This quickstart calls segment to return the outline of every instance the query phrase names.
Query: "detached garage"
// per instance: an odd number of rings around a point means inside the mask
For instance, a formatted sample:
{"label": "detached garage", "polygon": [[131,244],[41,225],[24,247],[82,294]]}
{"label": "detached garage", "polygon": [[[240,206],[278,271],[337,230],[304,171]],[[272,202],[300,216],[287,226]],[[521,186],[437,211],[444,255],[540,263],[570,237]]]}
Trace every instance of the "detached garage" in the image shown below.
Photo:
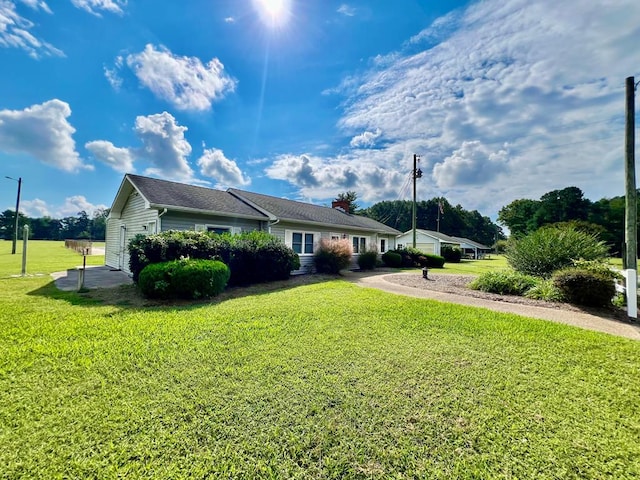
{"label": "detached garage", "polygon": [[[430,231],[428,230],[416,229],[416,248],[425,253],[441,255],[441,249],[442,245],[462,246],[459,240],[439,232]],[[396,244],[400,247],[413,247],[413,230],[410,230],[396,237]]]}

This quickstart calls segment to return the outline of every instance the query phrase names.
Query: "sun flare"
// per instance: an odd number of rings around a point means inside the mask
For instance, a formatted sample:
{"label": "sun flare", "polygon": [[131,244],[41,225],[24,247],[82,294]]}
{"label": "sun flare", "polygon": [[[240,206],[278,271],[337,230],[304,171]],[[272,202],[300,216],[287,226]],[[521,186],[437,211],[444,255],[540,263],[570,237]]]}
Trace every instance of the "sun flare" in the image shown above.
{"label": "sun flare", "polygon": [[286,24],[291,14],[291,0],[253,0],[254,6],[264,24],[272,28],[276,27],[280,27]]}

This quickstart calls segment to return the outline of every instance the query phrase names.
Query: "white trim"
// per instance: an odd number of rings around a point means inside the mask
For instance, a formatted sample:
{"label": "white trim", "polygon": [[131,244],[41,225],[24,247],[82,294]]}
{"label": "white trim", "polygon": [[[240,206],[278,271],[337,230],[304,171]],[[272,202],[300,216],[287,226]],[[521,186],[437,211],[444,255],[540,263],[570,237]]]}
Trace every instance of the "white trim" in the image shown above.
{"label": "white trim", "polygon": [[293,243],[292,241],[294,233],[299,233],[303,235],[302,249],[300,250],[304,250],[305,240],[305,235],[309,234],[313,235],[313,253],[298,253],[299,256],[311,256],[316,249],[317,245],[321,238],[321,232],[308,231],[301,229],[285,229],[285,245],[293,249]]}

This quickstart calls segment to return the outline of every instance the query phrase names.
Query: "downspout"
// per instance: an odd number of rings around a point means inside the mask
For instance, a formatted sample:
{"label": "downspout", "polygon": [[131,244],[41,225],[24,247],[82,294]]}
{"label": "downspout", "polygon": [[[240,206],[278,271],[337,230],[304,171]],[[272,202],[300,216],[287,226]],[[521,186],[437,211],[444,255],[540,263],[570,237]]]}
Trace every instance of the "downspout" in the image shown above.
{"label": "downspout", "polygon": [[268,222],[268,233],[271,234],[271,227],[279,223],[281,219],[277,218],[272,222]]}
{"label": "downspout", "polygon": [[162,212],[158,214],[158,224],[157,233],[160,233],[162,230],[161,223],[162,225],[161,218],[162,216],[167,213],[168,209],[166,208],[164,208]]}

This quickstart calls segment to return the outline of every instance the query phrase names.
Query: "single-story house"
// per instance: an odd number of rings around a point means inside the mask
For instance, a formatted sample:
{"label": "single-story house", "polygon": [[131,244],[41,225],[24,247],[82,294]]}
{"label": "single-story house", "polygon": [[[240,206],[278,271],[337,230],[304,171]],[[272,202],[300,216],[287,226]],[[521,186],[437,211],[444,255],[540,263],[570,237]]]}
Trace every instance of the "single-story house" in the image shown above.
{"label": "single-story house", "polygon": [[459,237],[452,237],[460,242],[460,248],[462,249],[463,257],[478,259],[483,258],[487,254],[491,252],[492,248],[482,244],[474,241],[467,238]]}
{"label": "single-story house", "polygon": [[105,265],[130,273],[129,266],[128,242],[138,234],[151,234],[169,230],[188,230],[237,233],[256,230],[269,232],[279,238],[300,255],[301,269],[293,273],[303,273],[311,271],[313,264],[313,255],[320,239],[349,239],[353,247],[355,267],[358,253],[374,247],[381,253],[396,247],[396,237],[400,232],[373,219],[348,213],[348,205],[343,202],[334,202],[331,208],[231,188],[224,191],[130,174],[126,174],[114,199],[107,222],[105,254]]}
{"label": "single-story house", "polygon": [[[416,229],[416,248],[424,253],[441,255],[441,247],[444,245],[460,246],[459,240],[439,232],[420,229]],[[396,244],[405,248],[413,246],[413,229],[399,235],[396,239]]]}

